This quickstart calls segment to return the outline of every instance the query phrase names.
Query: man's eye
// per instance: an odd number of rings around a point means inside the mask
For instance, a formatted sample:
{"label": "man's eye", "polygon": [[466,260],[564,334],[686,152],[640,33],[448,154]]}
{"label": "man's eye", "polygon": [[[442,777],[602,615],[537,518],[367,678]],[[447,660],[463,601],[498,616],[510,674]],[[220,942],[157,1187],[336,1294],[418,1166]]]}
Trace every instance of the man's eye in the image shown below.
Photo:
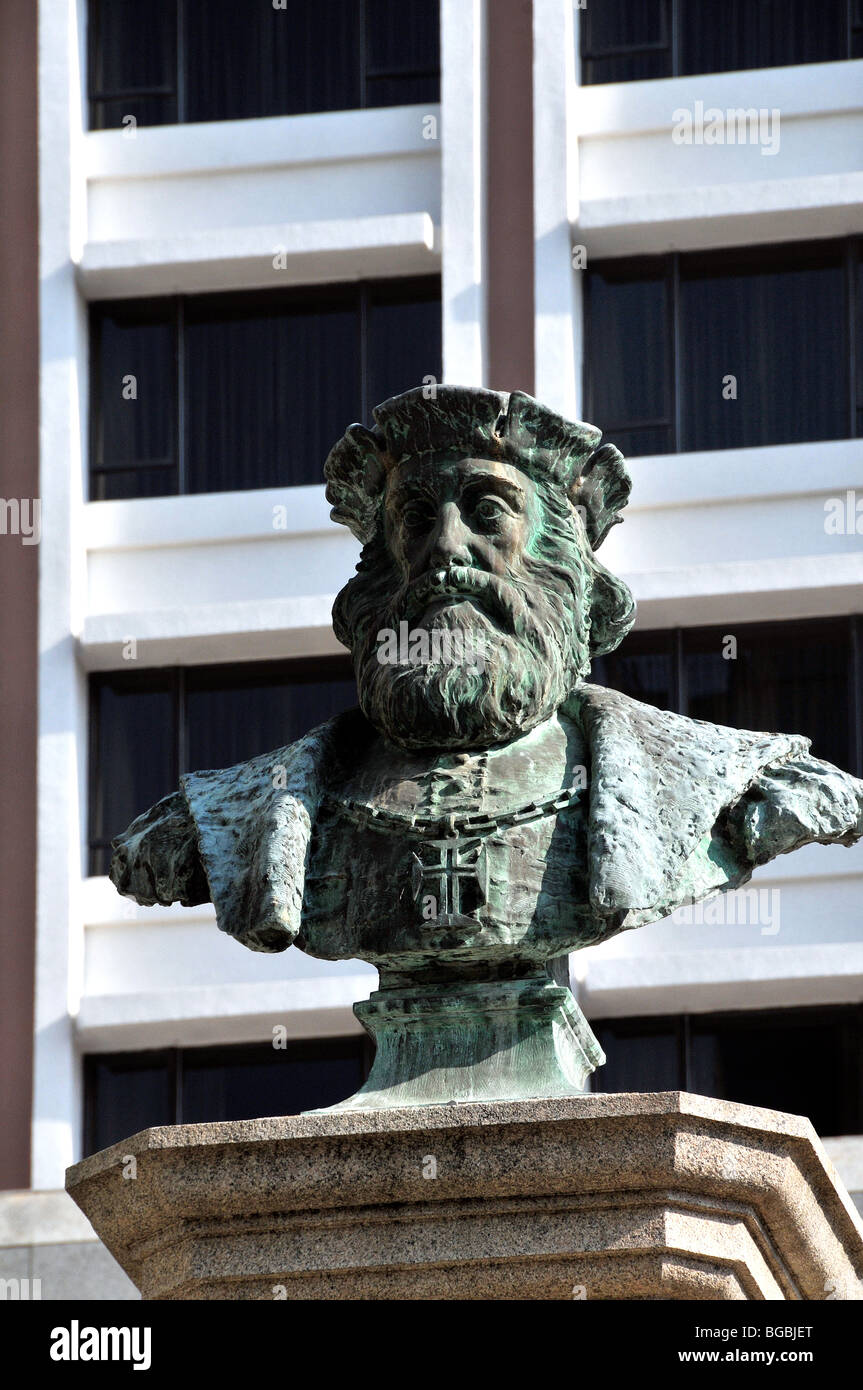
{"label": "man's eye", "polygon": [[429,515],[426,509],[418,505],[407,506],[403,511],[402,516],[403,524],[409,529],[413,530],[420,529],[429,525],[430,521]]}
{"label": "man's eye", "polygon": [[498,499],[488,497],[479,501],[475,508],[475,515],[480,521],[487,522],[493,522],[501,518],[506,513],[506,509]]}

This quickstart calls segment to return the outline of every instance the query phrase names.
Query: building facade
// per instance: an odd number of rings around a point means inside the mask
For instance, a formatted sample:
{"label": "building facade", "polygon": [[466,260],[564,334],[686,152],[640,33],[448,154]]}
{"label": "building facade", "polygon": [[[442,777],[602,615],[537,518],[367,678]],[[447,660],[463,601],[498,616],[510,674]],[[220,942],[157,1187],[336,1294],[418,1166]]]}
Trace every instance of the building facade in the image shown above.
{"label": "building facade", "polygon": [[[285,742],[354,701],[350,667],[329,623],[332,600],[359,558],[355,540],[329,520],[320,468],[342,428],[394,391],[442,381],[528,391],[567,416],[597,423],[631,460],[633,500],[602,553],[639,601],[636,631],[592,676],[657,704],[717,722],[811,734],[815,752],[863,776],[863,15],[835,0],[714,7],[691,0],[579,5],[563,0],[333,0],[323,25],[312,3],[232,5],[191,0],[140,6],[44,0],[3,6],[6,115],[0,148],[11,212],[0,256],[0,284],[13,313],[0,328],[3,385],[4,621],[2,931],[8,946],[2,1022],[8,1099],[0,1194],[0,1276],[42,1280],[42,1297],[134,1292],[60,1193],[68,1163],[147,1124],[297,1111],[349,1094],[369,1061],[351,1005],[375,987],[368,965],[250,954],[216,931],[212,908],[138,908],[117,896],[105,875],[109,839],[192,767],[227,765]],[[616,1090],[684,1088],[812,1115],[851,1190],[863,1190],[863,844],[851,849],[811,846],[758,872],[750,889],[572,957],[573,989],[610,1055],[596,1086]]]}

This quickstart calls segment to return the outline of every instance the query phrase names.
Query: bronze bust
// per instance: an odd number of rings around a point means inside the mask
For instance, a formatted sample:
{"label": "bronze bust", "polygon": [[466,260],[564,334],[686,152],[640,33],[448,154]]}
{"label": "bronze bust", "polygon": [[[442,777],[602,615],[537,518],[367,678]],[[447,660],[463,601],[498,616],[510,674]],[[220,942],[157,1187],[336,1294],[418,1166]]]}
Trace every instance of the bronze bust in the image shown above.
{"label": "bronze bust", "polygon": [[179,790],[137,819],[117,841],[110,874],[119,891],[143,903],[214,903],[220,928],[254,950],[279,951],[291,945],[325,959],[363,958],[379,967],[381,988],[355,1011],[378,1044],[372,1076],[345,1108],[564,1095],[581,1089],[603,1054],[553,962],[567,953],[665,917],[676,908],[746,883],[758,865],[811,841],[850,844],[863,834],[863,782],[811,756],[804,737],[733,730],[661,711],[587,681],[592,656],[615,649],[634,623],[635,605],[627,586],[603,567],[595,554],[628,499],[631,481],[621,454],[590,425],[569,422],[523,394],[442,386],[411,391],[376,408],[374,430],[354,424],[334,447],[324,465],[332,514],[364,544],[357,572],[335,600],[333,628],[353,655],[361,705],[289,746],[236,767],[184,776]]}

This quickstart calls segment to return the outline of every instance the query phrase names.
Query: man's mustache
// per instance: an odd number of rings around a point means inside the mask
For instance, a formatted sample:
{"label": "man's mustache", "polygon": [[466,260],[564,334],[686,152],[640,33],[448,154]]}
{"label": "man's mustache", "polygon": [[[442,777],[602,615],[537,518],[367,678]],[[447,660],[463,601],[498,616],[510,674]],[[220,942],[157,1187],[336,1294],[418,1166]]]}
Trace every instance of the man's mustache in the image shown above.
{"label": "man's mustache", "polygon": [[517,625],[528,617],[528,608],[523,587],[516,581],[468,566],[449,565],[435,567],[405,585],[396,596],[390,610],[393,616],[411,621],[436,600],[446,598],[467,598],[495,619],[503,619],[509,629],[514,631]]}

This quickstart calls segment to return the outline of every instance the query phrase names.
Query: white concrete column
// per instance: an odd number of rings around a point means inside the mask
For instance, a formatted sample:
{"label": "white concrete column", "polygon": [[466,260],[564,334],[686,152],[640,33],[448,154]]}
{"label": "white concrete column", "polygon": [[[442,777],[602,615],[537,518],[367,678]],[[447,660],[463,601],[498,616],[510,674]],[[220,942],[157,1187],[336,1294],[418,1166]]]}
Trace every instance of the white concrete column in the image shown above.
{"label": "white concrete column", "polygon": [[477,386],[486,384],[487,372],[485,261],[485,0],[441,0],[441,10],[442,251],[443,372],[446,383]]}
{"label": "white concrete column", "polygon": [[83,136],[83,31],[79,22],[84,6],[72,0],[42,0],[39,11],[40,124],[40,487],[42,503],[40,582],[37,908],[32,1153],[32,1185],[41,1188],[62,1188],[65,1167],[78,1157],[81,1108],[79,1068],[73,1029],[82,976],[83,932],[77,907],[82,878],[87,755],[86,682],[76,660],[75,641],[84,602],[85,564],[82,524],[86,460],[87,333],[85,308],[76,289],[73,258],[83,242],[85,209],[81,147]]}
{"label": "white concrete column", "polygon": [[534,63],[533,74],[534,98],[535,351],[535,394],[538,399],[569,418],[580,418],[582,357],[581,271],[573,269],[572,247],[578,238],[572,229],[578,218],[577,135],[571,116],[576,77],[575,7],[572,0],[534,0]]}

